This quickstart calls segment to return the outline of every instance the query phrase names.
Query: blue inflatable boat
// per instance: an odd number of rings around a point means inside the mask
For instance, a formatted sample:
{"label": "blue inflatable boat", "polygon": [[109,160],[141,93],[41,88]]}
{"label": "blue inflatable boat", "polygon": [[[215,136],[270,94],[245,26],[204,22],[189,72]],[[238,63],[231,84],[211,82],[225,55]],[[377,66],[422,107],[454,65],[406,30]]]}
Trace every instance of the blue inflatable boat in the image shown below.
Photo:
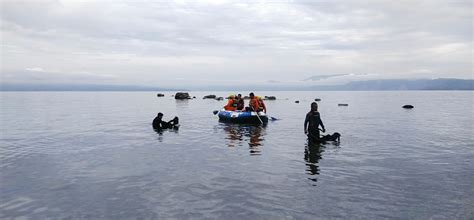
{"label": "blue inflatable boat", "polygon": [[268,119],[267,115],[263,112],[256,112],[236,111],[232,111],[222,110],[218,112],[218,116],[220,121],[233,123],[242,124],[264,124],[268,123]]}

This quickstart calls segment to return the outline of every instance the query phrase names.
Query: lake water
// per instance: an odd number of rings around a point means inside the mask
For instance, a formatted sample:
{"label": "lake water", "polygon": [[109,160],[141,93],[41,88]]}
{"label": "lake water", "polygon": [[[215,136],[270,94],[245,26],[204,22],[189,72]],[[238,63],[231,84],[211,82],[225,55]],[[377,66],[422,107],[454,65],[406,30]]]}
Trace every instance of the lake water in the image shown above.
{"label": "lake water", "polygon": [[[446,91],[391,91],[387,92],[256,92],[257,95],[275,95],[279,100],[266,102],[269,115],[282,120],[269,122],[267,126],[242,126],[220,123],[212,111],[220,109],[226,102],[201,99],[208,94],[227,96],[229,92],[190,92],[196,99],[181,101],[175,101],[167,91],[164,97],[158,98],[154,92],[1,92],[0,133],[0,218],[23,217],[32,219],[57,218],[112,219],[151,218],[276,219],[354,218],[367,219],[395,218],[406,219],[474,219],[474,92]],[[308,145],[303,130],[304,117],[313,98],[322,98],[319,103],[321,116],[328,133],[338,132],[342,134],[340,144]],[[151,122],[160,110],[166,120],[179,115],[181,127],[178,131],[165,131],[161,135],[152,130]],[[408,111],[400,107],[406,103],[416,107]],[[337,103],[347,103],[348,107],[339,107]]]}

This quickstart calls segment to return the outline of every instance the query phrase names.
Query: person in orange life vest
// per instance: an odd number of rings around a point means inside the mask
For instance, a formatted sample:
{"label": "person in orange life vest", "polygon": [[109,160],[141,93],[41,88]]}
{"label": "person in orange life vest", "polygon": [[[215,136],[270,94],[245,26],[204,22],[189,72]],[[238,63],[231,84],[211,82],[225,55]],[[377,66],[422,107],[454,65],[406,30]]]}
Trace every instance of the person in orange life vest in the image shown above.
{"label": "person in orange life vest", "polygon": [[250,99],[249,103],[249,107],[245,109],[247,110],[245,111],[258,111],[260,107],[258,101],[253,92],[249,94]]}
{"label": "person in orange life vest", "polygon": [[232,95],[230,96],[229,96],[227,105],[223,108],[228,111],[233,111],[237,110],[237,103],[235,99],[235,97],[236,96]]}
{"label": "person in orange life vest", "polygon": [[243,110],[245,106],[245,104],[241,94],[238,94],[237,99],[236,97],[237,106],[237,110]]}
{"label": "person in orange life vest", "polygon": [[266,107],[261,97],[260,96],[256,96],[258,103],[258,107],[259,105],[258,111],[262,111],[266,113]]}

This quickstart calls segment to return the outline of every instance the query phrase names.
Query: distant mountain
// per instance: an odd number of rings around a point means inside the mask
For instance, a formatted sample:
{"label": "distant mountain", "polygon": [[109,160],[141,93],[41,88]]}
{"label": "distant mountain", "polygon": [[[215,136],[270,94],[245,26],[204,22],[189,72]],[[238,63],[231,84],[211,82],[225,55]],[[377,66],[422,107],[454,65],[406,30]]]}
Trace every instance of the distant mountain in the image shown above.
{"label": "distant mountain", "polygon": [[474,80],[454,79],[449,79],[442,78],[438,79],[422,79],[412,80],[404,79],[382,80],[354,81],[343,85],[323,86],[314,86],[310,88],[313,90],[346,90],[353,91],[362,90],[366,91],[379,90],[474,90]]}
{"label": "distant mountain", "polygon": [[0,84],[0,91],[178,91],[175,89],[161,88],[157,87],[153,87],[130,85],[109,85],[87,84]]}
{"label": "distant mountain", "polygon": [[307,86],[286,85],[282,84],[278,85],[273,85],[269,84],[265,85],[253,85],[245,86],[247,85],[237,86],[213,86],[202,88],[194,88],[194,90],[205,90],[234,91],[312,91],[316,90],[325,91],[368,91],[391,90],[474,90],[474,80],[454,79],[444,79],[418,79],[414,80],[406,79],[380,80],[357,81],[353,81],[346,84],[338,85],[329,85]]}

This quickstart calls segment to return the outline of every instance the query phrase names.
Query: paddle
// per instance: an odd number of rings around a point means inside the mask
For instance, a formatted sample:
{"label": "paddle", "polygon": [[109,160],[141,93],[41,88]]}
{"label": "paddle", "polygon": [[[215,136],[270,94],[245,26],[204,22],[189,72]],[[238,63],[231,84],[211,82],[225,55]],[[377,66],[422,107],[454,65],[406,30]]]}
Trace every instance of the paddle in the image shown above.
{"label": "paddle", "polygon": [[270,117],[270,118],[272,121],[281,120],[274,117]]}
{"label": "paddle", "polygon": [[261,123],[262,124],[264,124],[259,115],[257,111],[255,111],[255,110],[252,106],[252,110],[254,110],[255,114],[256,112],[257,117]]}
{"label": "paddle", "polygon": [[257,116],[257,117],[261,123],[262,125],[263,123],[263,122],[258,114],[258,112],[255,112]]}

